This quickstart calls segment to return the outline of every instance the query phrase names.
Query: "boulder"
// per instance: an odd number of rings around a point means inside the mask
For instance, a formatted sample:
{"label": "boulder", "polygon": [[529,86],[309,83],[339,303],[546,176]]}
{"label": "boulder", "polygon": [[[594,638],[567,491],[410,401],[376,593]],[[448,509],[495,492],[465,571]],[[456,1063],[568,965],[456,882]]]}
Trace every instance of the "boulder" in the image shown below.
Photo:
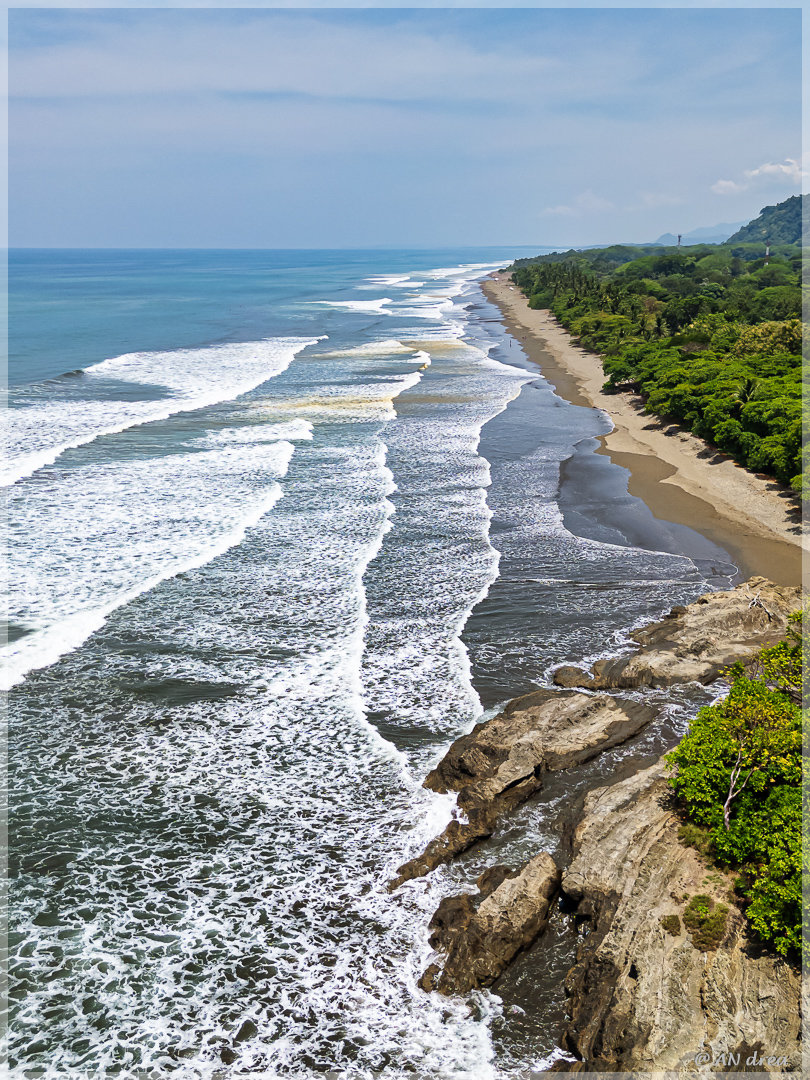
{"label": "boulder", "polygon": [[784,636],[788,616],[801,606],[801,591],[797,588],[776,585],[762,577],[755,577],[731,590],[707,594],[687,606],[677,606],[661,621],[634,632],[631,637],[640,647],[635,653],[597,661],[588,672],[576,667],[564,666],[555,671],[554,680],[557,685],[595,690],[633,688],[641,686],[662,687],[687,681],[712,682],[733,662],[749,660],[764,646],[774,643]]}
{"label": "boulder", "polygon": [[[430,965],[419,982],[424,990],[436,990],[446,995],[466,993],[474,988],[491,985],[506,968],[517,953],[531,944],[546,926],[549,907],[559,884],[560,874],[551,856],[544,852],[534,857],[516,874],[501,867],[486,871],[479,881],[485,895],[475,911],[475,898],[466,894],[443,899],[431,922],[431,944],[445,955],[444,963]],[[487,893],[486,889],[493,884],[495,877],[502,877],[496,888]],[[494,877],[491,872],[495,869],[499,872]]]}

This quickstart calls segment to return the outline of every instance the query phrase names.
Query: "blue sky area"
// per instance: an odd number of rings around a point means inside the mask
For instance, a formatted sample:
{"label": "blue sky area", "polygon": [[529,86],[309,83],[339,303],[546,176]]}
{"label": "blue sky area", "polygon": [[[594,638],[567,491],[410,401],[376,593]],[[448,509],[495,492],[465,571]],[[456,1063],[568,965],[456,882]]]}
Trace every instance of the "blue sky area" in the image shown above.
{"label": "blue sky area", "polygon": [[530,243],[555,245],[654,240],[660,233],[741,220],[801,189],[801,14],[797,8],[448,9],[35,9],[10,11],[10,242],[12,246],[257,247],[425,246]]}

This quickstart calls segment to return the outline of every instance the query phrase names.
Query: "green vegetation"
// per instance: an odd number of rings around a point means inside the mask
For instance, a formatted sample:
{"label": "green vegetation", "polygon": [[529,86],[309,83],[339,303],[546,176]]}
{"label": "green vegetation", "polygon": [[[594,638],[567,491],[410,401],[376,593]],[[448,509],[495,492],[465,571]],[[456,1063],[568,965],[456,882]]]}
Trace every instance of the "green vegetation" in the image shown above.
{"label": "green vegetation", "polygon": [[679,936],[681,932],[681,924],[678,915],[668,915],[661,917],[660,924],[665,932],[673,936]]}
{"label": "green vegetation", "polygon": [[689,822],[681,827],[678,832],[678,839],[686,846],[691,847],[698,851],[702,856],[708,856],[712,850],[712,845],[711,836],[709,830]]}
{"label": "green vegetation", "polygon": [[726,905],[720,904],[716,905],[712,897],[702,894],[692,897],[684,912],[683,918],[684,924],[691,934],[694,946],[702,951],[706,951],[717,948],[725,935],[727,917],[729,909]]}
{"label": "green vegetation", "polygon": [[607,392],[635,391],[643,396],[646,412],[677,421],[753,471],[767,473],[800,492],[805,464],[810,468],[810,454],[802,455],[801,356],[801,249],[795,245],[775,245],[766,264],[762,243],[729,242],[721,245],[694,245],[687,249],[621,246],[555,254],[514,263],[512,279],[529,298],[531,308],[549,308],[584,346],[602,355]]}
{"label": "green vegetation", "polygon": [[801,812],[802,741],[801,718],[803,627],[802,613],[793,614],[785,640],[763,651],[747,674],[739,664],[731,669],[732,686],[726,699],[700,710],[682,741],[666,758],[676,770],[669,783],[678,795],[689,820],[680,833],[682,839],[722,866],[738,869],[737,885],[750,923],[757,935],[785,956],[801,948]]}
{"label": "green vegetation", "polygon": [[752,241],[769,241],[773,244],[789,244],[802,242],[802,233],[803,217],[807,217],[807,211],[810,204],[804,205],[802,196],[794,196],[777,205],[764,207],[757,218],[744,226],[729,238],[729,242]]}

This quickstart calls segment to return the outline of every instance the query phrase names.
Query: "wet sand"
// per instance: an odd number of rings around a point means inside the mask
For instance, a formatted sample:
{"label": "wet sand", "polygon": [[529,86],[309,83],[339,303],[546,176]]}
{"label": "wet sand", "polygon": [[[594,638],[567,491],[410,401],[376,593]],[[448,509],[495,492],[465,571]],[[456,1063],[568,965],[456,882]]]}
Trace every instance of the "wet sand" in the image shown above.
{"label": "wet sand", "polygon": [[509,282],[507,274],[497,273],[483,283],[484,295],[502,311],[506,328],[518,340],[529,359],[536,363],[560,396],[577,405],[598,408],[610,417],[615,429],[601,438],[599,451],[629,471],[628,491],[644,501],[656,517],[695,530],[730,553],[745,578],[759,573],[780,584],[797,585],[802,581],[802,554],[809,544],[803,533],[798,500],[790,490],[768,477],[749,473],[725,455],[676,424],[645,414],[640,397],[630,394],[606,395],[601,389],[605,379],[599,356],[577,346],[549,310],[531,310],[524,295]]}

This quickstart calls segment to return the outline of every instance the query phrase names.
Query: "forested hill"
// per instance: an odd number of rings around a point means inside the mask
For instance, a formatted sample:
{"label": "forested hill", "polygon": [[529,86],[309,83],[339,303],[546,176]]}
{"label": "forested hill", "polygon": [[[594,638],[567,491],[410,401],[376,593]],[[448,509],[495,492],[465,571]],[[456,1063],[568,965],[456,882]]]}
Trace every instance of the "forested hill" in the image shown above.
{"label": "forested hill", "polygon": [[801,247],[772,243],[770,260],[764,260],[764,244],[731,240],[724,244],[691,246],[687,249],[622,246],[554,254],[513,264],[513,279],[535,308],[549,308],[585,347],[601,354],[609,392],[633,391],[642,395],[647,412],[675,419],[755,472],[767,473],[801,492],[803,467],[801,444]]}
{"label": "forested hill", "polygon": [[762,209],[758,217],[740,229],[729,238],[728,243],[733,243],[754,241],[761,242],[769,241],[773,244],[802,244],[802,233],[803,221],[807,216],[810,204],[803,204],[803,196],[797,195],[773,206],[767,206]]}

